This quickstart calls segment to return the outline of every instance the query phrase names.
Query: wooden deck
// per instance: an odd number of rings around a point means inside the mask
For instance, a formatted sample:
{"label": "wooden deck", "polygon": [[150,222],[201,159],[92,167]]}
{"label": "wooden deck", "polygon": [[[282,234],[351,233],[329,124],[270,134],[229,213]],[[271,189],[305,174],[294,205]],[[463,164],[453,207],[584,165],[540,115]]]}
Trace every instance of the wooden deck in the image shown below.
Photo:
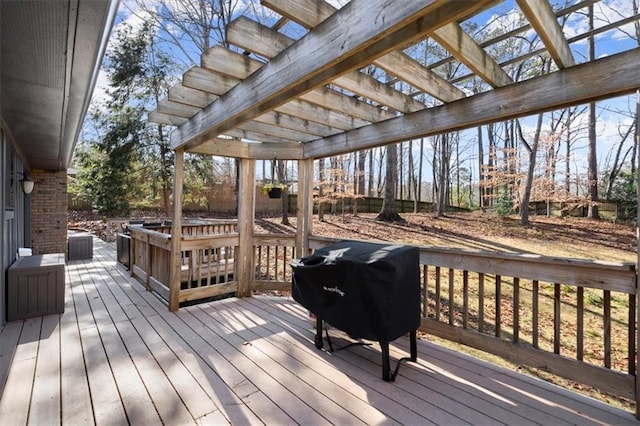
{"label": "wooden deck", "polygon": [[[188,307],[173,315],[159,299],[144,290],[116,260],[115,244],[94,239],[94,260],[69,262],[65,314],[8,323],[0,337],[0,369],[10,368],[0,403],[0,423],[7,425],[84,424],[180,425],[187,424],[387,424],[465,424],[552,425],[575,424],[638,424],[632,414],[543,382],[515,373],[423,341],[418,341],[419,363],[404,363],[395,382],[387,383],[381,380],[380,353],[377,344],[329,353],[316,350],[313,343],[314,332],[304,310],[292,299],[260,296],[242,299],[231,299]],[[406,356],[409,342],[405,337],[392,344],[392,357]],[[334,330],[334,345],[344,343]],[[11,366],[7,362],[11,352],[15,352]]]}

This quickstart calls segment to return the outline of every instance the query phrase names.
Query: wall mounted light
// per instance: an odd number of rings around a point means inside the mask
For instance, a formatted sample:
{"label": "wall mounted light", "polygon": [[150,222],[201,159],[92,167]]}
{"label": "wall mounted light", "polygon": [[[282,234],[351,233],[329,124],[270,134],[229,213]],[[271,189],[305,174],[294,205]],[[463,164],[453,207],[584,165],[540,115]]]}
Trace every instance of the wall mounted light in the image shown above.
{"label": "wall mounted light", "polygon": [[24,193],[29,195],[32,191],[34,187],[34,181],[30,179],[30,178],[26,173],[16,172],[19,174],[23,176],[23,177],[20,181],[21,187]]}

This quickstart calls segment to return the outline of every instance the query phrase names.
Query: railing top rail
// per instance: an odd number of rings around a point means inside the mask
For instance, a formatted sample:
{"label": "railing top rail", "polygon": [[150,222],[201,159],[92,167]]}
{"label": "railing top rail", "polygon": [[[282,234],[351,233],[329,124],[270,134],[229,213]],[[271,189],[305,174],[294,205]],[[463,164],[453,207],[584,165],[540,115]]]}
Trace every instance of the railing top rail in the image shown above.
{"label": "railing top rail", "polygon": [[[489,274],[501,275],[520,278],[609,290],[632,294],[636,294],[636,265],[628,262],[617,262],[583,259],[551,257],[536,254],[524,253],[520,254],[516,253],[494,252],[476,250],[418,246],[420,250],[420,262],[425,265],[436,266]],[[310,240],[310,247],[314,249],[341,240],[334,238],[318,237],[312,236]]]}
{"label": "railing top rail", "polygon": [[[517,261],[524,261],[532,263],[540,263],[547,264],[552,263],[562,265],[578,265],[586,268],[609,269],[628,271],[635,271],[636,265],[631,262],[621,262],[573,258],[567,258],[551,256],[547,256],[531,253],[516,253],[478,250],[465,248],[450,248],[434,246],[418,246],[422,252],[435,254],[464,256],[487,259],[505,259]],[[328,237],[311,236],[309,245],[313,248],[318,248],[344,239]],[[388,241],[375,241],[383,243],[391,243]],[[402,243],[392,243],[395,244],[404,244]]]}

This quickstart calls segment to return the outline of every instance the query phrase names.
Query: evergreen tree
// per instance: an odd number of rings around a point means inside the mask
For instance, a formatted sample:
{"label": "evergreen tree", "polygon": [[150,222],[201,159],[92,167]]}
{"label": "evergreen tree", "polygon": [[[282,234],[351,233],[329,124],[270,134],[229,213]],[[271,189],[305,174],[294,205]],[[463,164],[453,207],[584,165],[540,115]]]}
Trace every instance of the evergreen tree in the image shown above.
{"label": "evergreen tree", "polygon": [[131,209],[130,200],[141,200],[161,192],[165,209],[169,210],[172,169],[173,160],[168,137],[162,127],[146,122],[146,114],[165,94],[172,81],[170,77],[171,63],[168,57],[152,47],[153,32],[149,24],[144,24],[138,29],[124,23],[116,33],[105,59],[104,68],[109,80],[108,99],[104,105],[94,105],[89,121],[95,130],[83,148],[77,152],[80,192],[93,202],[94,206],[99,212],[110,215],[127,215]]}

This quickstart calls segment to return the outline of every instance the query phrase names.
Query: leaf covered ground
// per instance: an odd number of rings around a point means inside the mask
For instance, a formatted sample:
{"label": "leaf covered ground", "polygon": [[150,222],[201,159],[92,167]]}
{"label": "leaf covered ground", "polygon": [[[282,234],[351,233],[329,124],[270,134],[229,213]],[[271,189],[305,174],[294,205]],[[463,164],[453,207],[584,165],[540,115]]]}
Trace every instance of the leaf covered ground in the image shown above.
{"label": "leaf covered ground", "polygon": [[[529,228],[522,226],[518,217],[500,217],[495,214],[469,213],[451,213],[441,218],[429,213],[401,214],[405,222],[386,223],[375,220],[375,214],[343,215],[327,215],[321,223],[314,215],[313,234],[338,238],[392,241],[418,245],[462,248],[482,250],[532,253],[553,256],[617,261],[636,262],[637,243],[634,225],[569,217],[565,218],[532,216]],[[262,218],[257,223],[267,228],[282,230],[281,218]],[[295,217],[291,217],[291,222],[295,228]]]}
{"label": "leaf covered ground", "polygon": [[[404,222],[385,223],[375,220],[375,214],[360,214],[356,216],[349,214],[337,215],[325,214],[323,222],[315,214],[312,230],[314,235],[350,239],[391,241],[417,245],[542,254],[542,255],[614,261],[637,262],[637,242],[634,224],[580,218],[532,216],[530,227],[521,226],[518,216],[503,217],[487,213],[473,212],[469,213],[449,213],[442,217],[437,217],[431,213],[401,213]],[[85,211],[69,211],[69,228],[85,230],[104,238],[107,218]],[[290,226],[281,225],[281,216],[269,216],[256,219],[257,231],[290,233],[295,232],[296,216],[289,216]],[[155,218],[163,216],[160,212],[134,212],[130,218]],[[185,217],[204,217],[201,213],[185,214]],[[209,215],[213,217],[229,219],[229,215]]]}

